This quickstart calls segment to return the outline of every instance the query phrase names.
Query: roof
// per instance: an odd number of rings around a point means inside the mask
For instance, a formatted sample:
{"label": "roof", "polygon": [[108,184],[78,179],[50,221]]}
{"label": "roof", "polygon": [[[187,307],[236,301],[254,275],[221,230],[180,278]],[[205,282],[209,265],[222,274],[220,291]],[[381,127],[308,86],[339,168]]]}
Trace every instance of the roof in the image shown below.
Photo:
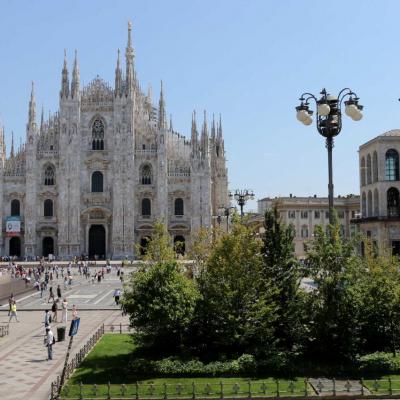
{"label": "roof", "polygon": [[395,130],[391,130],[384,133],[379,136],[384,136],[384,137],[388,136],[392,136],[399,137],[400,135],[400,129],[393,129]]}

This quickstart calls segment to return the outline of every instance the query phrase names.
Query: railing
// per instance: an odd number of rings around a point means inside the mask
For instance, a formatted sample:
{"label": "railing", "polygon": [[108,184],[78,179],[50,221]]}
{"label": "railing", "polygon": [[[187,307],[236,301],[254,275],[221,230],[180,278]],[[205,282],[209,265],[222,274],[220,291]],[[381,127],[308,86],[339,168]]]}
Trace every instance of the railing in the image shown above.
{"label": "railing", "polygon": [[[86,344],[82,347],[78,353],[76,353],[72,360],[67,364],[65,376],[65,382],[69,378],[73,371],[78,367],[85,357],[94,346],[97,343],[104,333],[104,325],[102,325],[91,337]],[[56,380],[51,383],[51,393],[50,400],[56,400],[60,398],[58,394],[60,389],[61,379],[61,375],[58,375]]]}
{"label": "railing", "polygon": [[9,334],[9,325],[8,323],[6,324],[1,324],[0,327],[0,337],[3,337]]}
{"label": "railing", "polygon": [[121,324],[103,325],[104,331],[104,333],[121,333],[119,334],[126,333],[130,333],[134,331],[128,324],[124,324],[120,323]]}
{"label": "railing", "polygon": [[357,399],[361,397],[374,399],[385,398],[398,398],[400,391],[400,380],[383,379],[377,380],[366,380],[352,381],[329,379],[279,380],[272,379],[262,380],[243,380],[236,382],[220,380],[219,382],[210,383],[199,381],[194,381],[178,383],[139,383],[114,385],[109,383],[103,384],[85,385],[81,383],[77,385],[66,385],[62,390],[61,400],[105,399],[132,400],[146,399],[150,400],[169,400],[222,399],[252,399],[279,398],[288,399],[296,397],[296,399],[317,399],[323,397],[327,399]]}

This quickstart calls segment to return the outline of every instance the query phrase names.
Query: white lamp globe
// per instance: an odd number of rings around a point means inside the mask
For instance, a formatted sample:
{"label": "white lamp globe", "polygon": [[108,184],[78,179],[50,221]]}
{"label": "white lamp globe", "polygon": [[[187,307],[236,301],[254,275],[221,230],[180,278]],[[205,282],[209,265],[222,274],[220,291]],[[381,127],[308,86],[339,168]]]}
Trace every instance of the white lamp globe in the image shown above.
{"label": "white lamp globe", "polygon": [[318,105],[318,111],[319,115],[324,116],[325,116],[329,115],[330,111],[330,106],[328,104],[324,103]]}
{"label": "white lamp globe", "polygon": [[358,109],[355,104],[350,104],[345,107],[345,112],[349,117],[353,118],[353,115],[360,111]]}
{"label": "white lamp globe", "polygon": [[355,121],[359,121],[361,120],[363,116],[362,112],[357,109],[357,111],[350,117]]}
{"label": "white lamp globe", "polygon": [[302,121],[304,125],[308,126],[309,124],[310,126],[313,121],[312,117],[309,114],[306,119],[303,120],[305,121]]}
{"label": "white lamp globe", "polygon": [[302,122],[307,118],[308,114],[305,110],[299,110],[296,115],[297,121],[298,119],[301,123]]}

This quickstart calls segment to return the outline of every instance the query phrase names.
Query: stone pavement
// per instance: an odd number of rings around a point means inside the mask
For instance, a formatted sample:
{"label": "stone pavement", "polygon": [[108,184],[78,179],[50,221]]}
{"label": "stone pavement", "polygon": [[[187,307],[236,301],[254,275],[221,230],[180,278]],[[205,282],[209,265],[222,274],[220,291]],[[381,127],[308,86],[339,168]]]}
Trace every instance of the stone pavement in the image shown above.
{"label": "stone pavement", "polygon": [[[19,322],[10,323],[10,335],[0,339],[0,392],[1,400],[20,400],[24,399],[41,400],[47,400],[49,396],[51,383],[62,370],[69,341],[68,336],[64,342],[57,342],[54,346],[54,359],[46,362],[47,350],[43,343],[44,336],[43,311],[18,311]],[[71,358],[76,354],[101,324],[128,324],[128,318],[121,316],[120,310],[100,310],[94,311],[84,310],[78,312],[81,319],[79,331],[73,343]],[[0,323],[8,322],[7,310],[0,311]],[[62,323],[56,323],[51,325],[56,337],[57,326],[62,326]],[[67,323],[67,335],[70,327]]]}

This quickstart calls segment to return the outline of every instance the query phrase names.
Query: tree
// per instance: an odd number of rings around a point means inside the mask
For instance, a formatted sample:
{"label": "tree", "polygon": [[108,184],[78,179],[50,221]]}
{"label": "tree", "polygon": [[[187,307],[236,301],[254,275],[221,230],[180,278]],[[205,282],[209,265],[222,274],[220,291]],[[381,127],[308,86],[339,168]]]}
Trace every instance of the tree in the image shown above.
{"label": "tree", "polygon": [[199,298],[199,294],[193,281],[183,275],[175,261],[153,264],[148,270],[142,270],[132,275],[130,282],[126,286],[122,304],[125,312],[129,314],[130,325],[136,329],[138,341],[143,345],[155,348],[163,348],[172,351],[180,348],[183,344],[184,338],[192,320],[196,303]]}
{"label": "tree", "polygon": [[361,319],[362,328],[363,348],[364,352],[390,351],[396,356],[396,349],[400,341],[400,279],[399,262],[396,258],[383,254],[375,257],[371,244],[367,242],[364,260],[365,269],[361,281],[363,297]]}
{"label": "tree", "polygon": [[209,229],[205,228],[201,228],[193,233],[192,236],[191,246],[188,254],[188,258],[194,261],[195,270],[198,273],[204,269],[211,255],[213,247],[213,240],[212,233]]}
{"label": "tree", "polygon": [[193,329],[193,340],[196,347],[202,354],[206,352],[213,355],[222,354],[231,357],[247,352],[255,353],[263,349],[270,349],[273,342],[273,326],[272,322],[275,318],[275,306],[271,299],[271,288],[263,292],[259,291],[260,273],[262,265],[261,242],[254,235],[250,229],[240,224],[234,224],[231,233],[218,237],[206,267],[202,270],[198,279],[198,285],[201,297],[196,310],[196,319]]}
{"label": "tree", "polygon": [[295,232],[293,226],[283,224],[279,216],[277,206],[271,210],[267,210],[265,214],[264,224],[265,232],[263,240],[263,280],[264,290],[272,284],[276,289],[275,301],[279,306],[275,328],[275,334],[277,338],[277,346],[282,350],[290,351],[292,353],[300,350],[305,334],[305,326],[304,303],[302,293],[299,289],[300,282],[299,269],[299,265],[294,253],[294,242]]}
{"label": "tree", "polygon": [[361,331],[360,316],[363,296],[360,283],[364,271],[361,259],[357,256],[355,251],[357,244],[354,240],[346,240],[340,236],[339,225],[336,221],[333,225],[329,225],[329,232],[325,233],[320,226],[316,227],[314,239],[307,251],[311,275],[316,285],[317,289],[310,294],[309,315],[311,328],[309,352],[326,361],[353,361],[358,353],[362,344],[360,332]]}
{"label": "tree", "polygon": [[175,258],[175,252],[172,243],[171,238],[167,231],[165,226],[161,222],[157,221],[154,226],[154,230],[151,235],[147,243],[146,249],[145,253],[142,258],[145,261],[157,263],[173,261]]}

